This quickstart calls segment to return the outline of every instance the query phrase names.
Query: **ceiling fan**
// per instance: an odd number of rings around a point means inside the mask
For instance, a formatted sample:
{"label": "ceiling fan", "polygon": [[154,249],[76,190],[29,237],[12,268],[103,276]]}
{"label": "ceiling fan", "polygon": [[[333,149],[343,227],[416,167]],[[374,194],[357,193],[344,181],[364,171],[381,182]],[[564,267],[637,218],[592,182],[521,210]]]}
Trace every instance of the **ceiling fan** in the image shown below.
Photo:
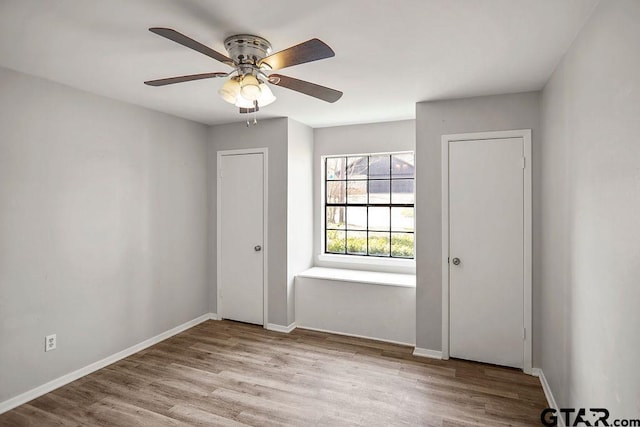
{"label": "ceiling fan", "polygon": [[343,93],[334,89],[279,74],[270,74],[271,71],[335,56],[334,51],[322,41],[315,38],[275,53],[271,55],[271,44],[265,39],[259,36],[243,34],[230,36],[223,42],[229,55],[228,57],[172,29],[155,27],[148,30],[154,33],[199,52],[233,68],[230,72],[215,72],[189,75],[146,81],[144,83],[151,86],[162,86],[177,83],[211,78],[230,77],[219,91],[220,96],[226,101],[240,108],[240,113],[252,113],[276,100],[266,83],[286,88],[332,103],[340,99]]}

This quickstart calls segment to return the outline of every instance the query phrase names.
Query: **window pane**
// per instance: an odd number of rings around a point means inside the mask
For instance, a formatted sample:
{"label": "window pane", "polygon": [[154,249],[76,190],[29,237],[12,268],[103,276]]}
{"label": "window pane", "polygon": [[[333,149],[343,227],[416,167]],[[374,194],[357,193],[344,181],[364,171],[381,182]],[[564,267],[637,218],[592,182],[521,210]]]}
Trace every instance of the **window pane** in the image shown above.
{"label": "window pane", "polygon": [[347,181],[347,203],[351,204],[358,203],[367,204],[367,181]]}
{"label": "window pane", "polygon": [[414,204],[414,179],[401,179],[399,180],[393,180],[391,186],[392,184],[392,204]]}
{"label": "window pane", "polygon": [[414,178],[414,155],[410,153],[406,153],[404,154],[398,154],[392,155],[392,178]]}
{"label": "window pane", "polygon": [[344,204],[346,201],[346,181],[328,181],[326,184],[326,203],[337,203]]}
{"label": "window pane", "polygon": [[369,179],[390,179],[390,155],[385,155],[381,156],[369,156]]}
{"label": "window pane", "polygon": [[348,207],[346,219],[347,223],[347,229],[356,230],[366,230],[367,226],[367,207]]}
{"label": "window pane", "polygon": [[327,229],[344,229],[345,225],[345,207],[326,207],[326,225]]}
{"label": "window pane", "polygon": [[401,207],[391,207],[391,227],[392,231],[406,231],[410,232],[414,231],[414,207],[407,208]]}
{"label": "window pane", "polygon": [[368,214],[369,230],[380,231],[389,231],[390,227],[390,207],[368,207]]}
{"label": "window pane", "polygon": [[414,234],[410,233],[391,233],[391,255],[394,257],[399,257],[414,258]]}
{"label": "window pane", "polygon": [[367,233],[364,231],[347,231],[347,254],[357,254],[366,255],[367,251]]}
{"label": "window pane", "polygon": [[380,256],[390,256],[390,237],[389,233],[375,232],[370,232],[368,240],[369,248],[369,255]]}
{"label": "window pane", "polygon": [[367,179],[368,173],[367,174],[368,166],[368,156],[360,156],[356,157],[347,157],[347,179]]}
{"label": "window pane", "polygon": [[369,204],[390,204],[390,180],[376,180],[374,181],[369,181]]}
{"label": "window pane", "polygon": [[337,158],[326,158],[326,180],[336,180],[345,179],[346,158],[342,157]]}
{"label": "window pane", "polygon": [[337,230],[326,230],[326,253],[345,253],[345,232]]}
{"label": "window pane", "polygon": [[413,153],[399,153],[395,154],[348,155],[325,158],[325,239],[325,253],[358,255],[382,257],[414,258],[415,231],[414,188],[415,161]]}

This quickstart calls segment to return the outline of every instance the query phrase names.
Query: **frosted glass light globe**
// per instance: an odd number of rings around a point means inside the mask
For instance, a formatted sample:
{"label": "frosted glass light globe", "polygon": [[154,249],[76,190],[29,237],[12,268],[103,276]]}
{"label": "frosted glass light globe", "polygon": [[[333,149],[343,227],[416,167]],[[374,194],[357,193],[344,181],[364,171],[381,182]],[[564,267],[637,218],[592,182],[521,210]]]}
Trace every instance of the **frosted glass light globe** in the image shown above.
{"label": "frosted glass light globe", "polygon": [[264,83],[260,83],[259,88],[260,86],[261,92],[261,93],[257,100],[260,107],[262,107],[270,104],[276,100],[276,98],[273,94],[269,87]]}
{"label": "frosted glass light globe", "polygon": [[229,103],[234,104],[236,103],[236,99],[240,92],[240,84],[237,78],[234,77],[226,81],[222,88],[218,92],[222,99]]}
{"label": "frosted glass light globe", "polygon": [[257,100],[261,93],[261,91],[258,80],[256,77],[251,74],[246,74],[242,79],[240,86],[241,87],[240,92],[243,97],[251,101]]}

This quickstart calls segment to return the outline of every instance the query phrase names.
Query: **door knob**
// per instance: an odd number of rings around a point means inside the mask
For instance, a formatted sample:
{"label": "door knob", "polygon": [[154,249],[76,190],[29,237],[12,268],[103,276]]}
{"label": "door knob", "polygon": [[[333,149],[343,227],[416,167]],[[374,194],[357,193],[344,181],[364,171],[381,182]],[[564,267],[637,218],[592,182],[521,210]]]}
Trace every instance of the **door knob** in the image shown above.
{"label": "door knob", "polygon": [[458,265],[462,262],[461,261],[460,259],[456,257],[457,258],[453,258],[452,263],[457,266]]}
{"label": "door knob", "polygon": [[262,247],[260,245],[256,245],[254,248],[254,249],[256,252],[261,251]]}

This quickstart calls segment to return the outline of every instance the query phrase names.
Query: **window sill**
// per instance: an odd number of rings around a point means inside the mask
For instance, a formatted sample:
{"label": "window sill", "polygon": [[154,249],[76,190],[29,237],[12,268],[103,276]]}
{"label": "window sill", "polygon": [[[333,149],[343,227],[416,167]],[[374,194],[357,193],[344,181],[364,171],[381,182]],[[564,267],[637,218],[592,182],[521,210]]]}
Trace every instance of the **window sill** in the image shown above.
{"label": "window sill", "polygon": [[317,266],[330,268],[363,270],[373,272],[395,273],[406,274],[415,274],[415,259],[385,258],[342,255],[320,254],[317,258],[318,262]]}
{"label": "window sill", "polygon": [[333,268],[314,267],[310,269],[298,274],[297,277],[348,282],[352,282],[388,286],[416,288],[416,276],[413,274],[406,274],[353,270]]}

